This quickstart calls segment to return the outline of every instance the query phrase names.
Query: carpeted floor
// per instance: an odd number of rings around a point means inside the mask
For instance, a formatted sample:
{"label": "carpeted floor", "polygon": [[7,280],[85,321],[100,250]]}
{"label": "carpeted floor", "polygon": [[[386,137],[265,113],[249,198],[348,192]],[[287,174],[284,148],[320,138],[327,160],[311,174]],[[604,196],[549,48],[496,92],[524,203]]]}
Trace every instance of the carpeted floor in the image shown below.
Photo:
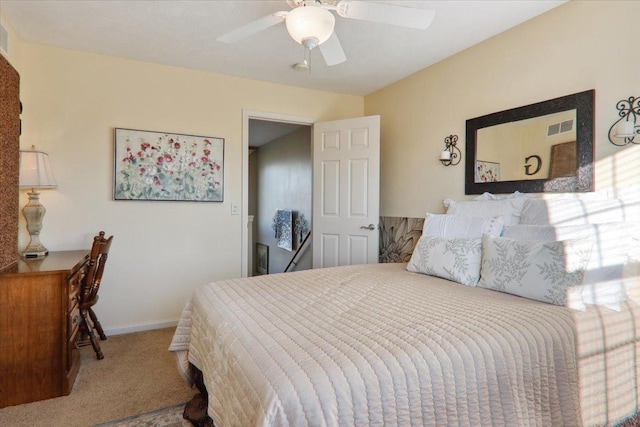
{"label": "carpeted floor", "polygon": [[[191,427],[190,422],[181,419],[184,405],[198,391],[187,386],[178,373],[174,356],[167,351],[175,329],[171,328],[110,337],[101,343],[105,359],[97,361],[91,346],[81,348],[81,368],[72,393],[68,396],[0,409],[0,427]],[[619,427],[640,427],[640,416],[619,425]]]}
{"label": "carpeted floor", "polygon": [[95,354],[90,346],[81,348],[81,368],[71,394],[67,396],[0,409],[0,427],[86,427],[149,412],[188,401],[196,392],[185,383],[178,373],[174,356],[167,351],[174,329],[171,328],[110,337],[101,343],[105,359],[96,361]]}

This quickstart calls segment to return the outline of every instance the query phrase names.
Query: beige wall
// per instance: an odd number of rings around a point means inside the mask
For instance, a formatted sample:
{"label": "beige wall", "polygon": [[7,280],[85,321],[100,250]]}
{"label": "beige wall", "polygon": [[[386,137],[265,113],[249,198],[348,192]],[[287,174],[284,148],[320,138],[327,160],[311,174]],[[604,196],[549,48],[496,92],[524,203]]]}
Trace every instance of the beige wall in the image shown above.
{"label": "beige wall", "polygon": [[[309,90],[196,71],[50,47],[23,42],[21,56],[21,96],[24,106],[21,147],[35,146],[49,153],[59,189],[41,192],[41,201],[47,209],[41,240],[51,251],[88,247],[92,237],[99,229],[115,236],[96,312],[106,328],[124,331],[149,324],[176,320],[193,287],[215,280],[241,276],[241,215],[231,216],[231,203],[242,204],[242,110],[246,109],[327,120],[361,116],[364,108],[364,98]],[[114,127],[225,137],[225,164],[224,203],[112,201]],[[23,220],[20,225],[21,249],[28,238]],[[23,193],[20,206],[27,202]]]}
{"label": "beige wall", "polygon": [[[269,245],[269,274],[280,273],[284,271],[301,242],[298,237],[294,237],[295,249],[291,252],[278,247],[272,227],[272,222],[275,212],[279,209],[291,209],[304,216],[310,225],[312,218],[312,167],[311,128],[305,125],[297,130],[276,139],[258,148],[258,204],[257,215],[254,221],[258,228],[253,241]],[[296,261],[297,265],[291,267],[291,271],[298,271],[312,268],[311,241],[309,241]]]}
{"label": "beige wall", "polygon": [[464,160],[457,166],[443,167],[437,159],[444,146],[443,139],[450,134],[457,134],[464,159],[465,120],[491,113],[590,89],[596,89],[596,126],[595,131],[596,169],[596,190],[640,181],[640,147],[615,148],[607,139],[608,129],[617,118],[616,102],[632,95],[640,97],[640,56],[635,54],[640,36],[640,1],[585,1],[573,0],[549,12],[365,97],[366,115],[381,114],[381,215],[420,217],[429,212],[443,212],[442,199],[471,197],[464,195]]}

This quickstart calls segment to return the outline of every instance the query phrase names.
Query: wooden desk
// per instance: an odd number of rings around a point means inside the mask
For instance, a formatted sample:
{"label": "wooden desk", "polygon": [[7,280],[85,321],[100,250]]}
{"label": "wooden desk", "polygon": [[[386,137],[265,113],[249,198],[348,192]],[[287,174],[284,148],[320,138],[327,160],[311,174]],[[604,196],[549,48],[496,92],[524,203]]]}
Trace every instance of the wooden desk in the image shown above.
{"label": "wooden desk", "polygon": [[79,352],[75,345],[79,331],[78,284],[86,272],[89,250],[52,252],[47,257],[38,259],[20,260],[18,264],[0,272],[0,408],[69,394],[71,390],[80,366]]}

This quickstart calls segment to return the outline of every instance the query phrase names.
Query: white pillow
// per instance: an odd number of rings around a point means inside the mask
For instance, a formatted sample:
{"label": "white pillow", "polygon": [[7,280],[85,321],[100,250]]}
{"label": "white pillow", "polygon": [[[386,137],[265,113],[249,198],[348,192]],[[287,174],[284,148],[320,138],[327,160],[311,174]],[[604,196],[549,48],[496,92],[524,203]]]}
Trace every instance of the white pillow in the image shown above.
{"label": "white pillow", "polygon": [[473,200],[477,201],[480,200],[498,200],[511,199],[519,197],[531,197],[530,195],[522,193],[518,191],[514,191],[516,192],[510,194],[504,195],[496,195],[489,192],[485,192],[479,196],[475,197]]}
{"label": "white pillow", "polygon": [[634,235],[632,236],[631,241],[630,249],[628,254],[629,258],[629,261],[638,262],[640,263],[640,238],[638,233],[640,233],[640,224],[636,230]]}
{"label": "white pillow", "polygon": [[625,287],[625,293],[629,299],[633,300],[640,306],[640,261],[634,259],[629,262],[624,266],[623,273],[623,280]]}
{"label": "white pillow", "polygon": [[640,221],[640,201],[629,201],[620,199],[604,200],[553,199],[548,200],[542,199],[526,199],[519,224],[536,225],[573,225],[636,221]]}
{"label": "white pillow", "polygon": [[614,187],[599,191],[599,192],[606,193],[608,199],[620,199],[628,202],[635,201],[640,201],[640,184],[632,184],[628,185],[624,185],[621,187]]}
{"label": "white pillow", "polygon": [[440,215],[427,213],[423,227],[423,235],[448,238],[481,238],[484,233],[499,236],[501,235],[504,227],[504,222],[502,217],[485,218],[479,217],[451,215]]}
{"label": "white pillow", "polygon": [[481,276],[478,286],[557,305],[566,305],[567,295],[571,288],[581,284],[591,251],[592,243],[589,239],[581,239],[549,242],[529,241],[518,241],[508,238],[485,235],[482,238],[482,251]]}
{"label": "white pillow", "polygon": [[523,207],[528,198],[526,197],[517,197],[508,199],[492,200],[458,201],[458,202],[448,199],[443,202],[446,209],[446,213],[450,215],[457,215],[472,216],[488,218],[492,218],[498,216],[502,216],[506,226],[519,224]]}
{"label": "white pillow", "polygon": [[480,275],[481,249],[481,238],[457,239],[448,239],[423,235],[414,249],[411,259],[407,266],[408,271],[420,273],[439,277],[454,281],[469,286],[476,286]]}
{"label": "white pillow", "polygon": [[593,241],[593,246],[584,279],[581,295],[579,301],[572,301],[568,304],[571,308],[582,309],[585,304],[599,305],[620,311],[620,303],[626,299],[626,293],[623,281],[623,272],[624,266],[628,261],[632,244],[631,236],[638,227],[636,223],[622,223],[592,224],[569,226],[552,226],[520,225],[509,227],[504,231],[504,237],[520,240],[552,241],[574,239],[589,239]]}

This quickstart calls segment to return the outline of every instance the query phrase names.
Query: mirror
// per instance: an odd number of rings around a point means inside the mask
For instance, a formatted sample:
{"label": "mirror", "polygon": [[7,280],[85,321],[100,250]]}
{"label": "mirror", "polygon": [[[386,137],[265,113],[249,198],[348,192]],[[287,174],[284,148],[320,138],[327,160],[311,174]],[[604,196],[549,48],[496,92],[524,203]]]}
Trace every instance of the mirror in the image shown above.
{"label": "mirror", "polygon": [[[557,173],[558,167],[551,167],[558,162],[559,157],[551,155],[558,152],[557,147],[570,144],[574,152],[576,138],[575,125],[576,109],[477,129],[476,137],[476,171],[474,179],[474,183],[543,179],[547,179],[551,176],[559,177]],[[565,161],[573,163],[560,168],[568,176],[576,176],[576,159],[575,154],[572,158],[564,157]]]}
{"label": "mirror", "polygon": [[594,90],[575,94],[467,120],[466,131],[465,194],[480,194],[484,192],[507,193],[516,191],[525,192],[576,192],[593,191],[592,169],[593,153]]}

